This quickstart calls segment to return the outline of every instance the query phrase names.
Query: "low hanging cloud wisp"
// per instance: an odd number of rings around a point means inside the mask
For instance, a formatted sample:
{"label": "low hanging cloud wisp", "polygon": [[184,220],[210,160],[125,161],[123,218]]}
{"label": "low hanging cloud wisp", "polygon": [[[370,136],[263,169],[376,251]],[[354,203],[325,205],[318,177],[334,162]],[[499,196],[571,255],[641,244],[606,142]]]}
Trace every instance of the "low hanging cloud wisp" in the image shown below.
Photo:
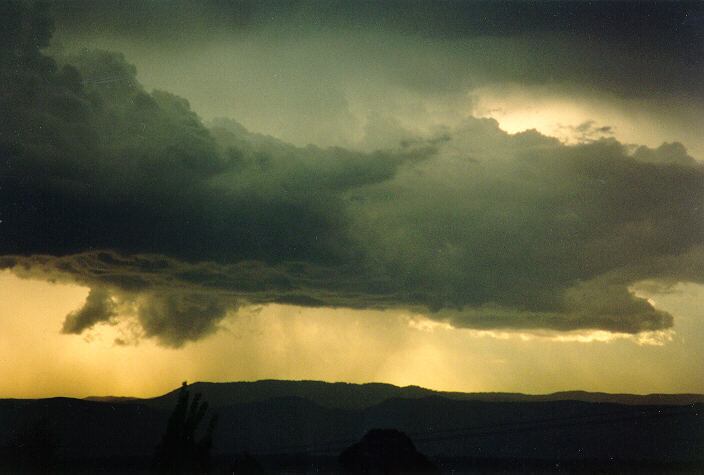
{"label": "low hanging cloud wisp", "polygon": [[[394,148],[367,154],[342,148],[300,147],[250,132],[233,120],[218,120],[207,128],[184,99],[162,91],[146,92],[138,83],[135,70],[120,54],[100,51],[55,60],[39,53],[50,36],[45,23],[25,21],[32,13],[19,8],[16,21],[34,28],[2,51],[0,78],[5,90],[0,99],[6,118],[0,125],[0,167],[2,171],[0,269],[10,269],[19,276],[72,281],[92,288],[84,306],[66,316],[63,333],[80,333],[100,323],[115,323],[125,316],[119,310],[131,308],[145,335],[174,348],[213,333],[227,313],[247,304],[285,303],[303,306],[413,310],[461,328],[590,329],[629,333],[670,328],[674,318],[627,290],[631,284],[646,279],[704,282],[704,170],[679,143],[635,150],[611,138],[569,146],[533,131],[509,135],[493,120],[470,118],[437,136],[408,140]],[[107,77],[122,79],[110,82],[92,80]]]}

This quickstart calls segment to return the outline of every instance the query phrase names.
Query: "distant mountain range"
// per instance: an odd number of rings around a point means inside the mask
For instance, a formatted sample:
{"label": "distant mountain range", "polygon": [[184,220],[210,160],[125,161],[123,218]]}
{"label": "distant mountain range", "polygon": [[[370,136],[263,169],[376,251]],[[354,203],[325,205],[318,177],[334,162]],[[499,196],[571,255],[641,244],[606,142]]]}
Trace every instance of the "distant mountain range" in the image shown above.
{"label": "distant mountain range", "polygon": [[[297,397],[306,399],[324,407],[344,409],[363,409],[393,398],[414,399],[429,397],[439,397],[455,400],[497,402],[525,402],[578,401],[596,403],[610,403],[632,405],[685,405],[704,402],[704,394],[656,394],[642,395],[576,391],[559,392],[543,395],[529,395],[518,393],[505,393],[499,392],[481,393],[448,392],[436,391],[416,386],[399,387],[391,384],[379,383],[356,384],[350,383],[332,383],[317,381],[260,380],[255,382],[241,382],[219,383],[198,382],[190,385],[192,392],[201,394],[214,407],[253,402],[274,398],[287,397]],[[142,401],[156,407],[171,407],[176,400],[178,389],[162,396]],[[109,400],[117,403],[122,398],[91,398],[95,400]]]}
{"label": "distant mountain range", "polygon": [[[656,463],[659,468],[704,467],[704,395],[617,395],[577,391],[538,396],[508,393],[446,393],[413,386],[399,387],[387,384],[358,384],[268,380],[253,382],[221,383],[195,383],[188,386],[191,394],[199,393],[219,419],[213,437],[213,453],[221,457],[246,452],[269,461],[284,456],[311,463],[312,457],[334,457],[374,428],[396,429],[408,435],[419,451],[435,460],[493,460],[538,460],[542,463],[588,461],[610,464],[620,461]],[[157,398],[93,397],[86,400],[63,398],[30,400],[0,399],[0,470],[3,457],[34,445],[53,447],[61,459],[81,463],[84,470],[145,468],[163,433],[179,392],[175,390]]]}

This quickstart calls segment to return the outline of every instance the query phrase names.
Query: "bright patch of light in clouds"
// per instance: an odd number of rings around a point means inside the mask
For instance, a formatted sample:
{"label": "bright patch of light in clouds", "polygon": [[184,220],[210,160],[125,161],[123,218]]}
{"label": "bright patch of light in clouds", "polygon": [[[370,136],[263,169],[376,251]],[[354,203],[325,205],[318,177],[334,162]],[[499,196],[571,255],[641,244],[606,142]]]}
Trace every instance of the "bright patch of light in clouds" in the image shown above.
{"label": "bright patch of light in clouds", "polygon": [[[474,101],[473,115],[497,120],[501,129],[512,134],[534,129],[543,134],[555,137],[568,144],[581,143],[606,137],[612,137],[624,143],[641,144],[655,148],[666,142],[679,141],[686,144],[689,152],[695,159],[704,160],[704,140],[699,133],[688,127],[687,120],[704,122],[704,112],[695,104],[679,101],[666,105],[656,101],[646,102],[612,96],[604,93],[590,94],[580,91],[571,91],[558,85],[528,86],[512,84],[482,87],[467,93]],[[679,115],[666,109],[678,110]]]}
{"label": "bright patch of light in clouds", "polygon": [[488,330],[458,329],[447,323],[415,316],[408,319],[409,328],[424,332],[447,331],[458,331],[466,334],[474,338],[491,338],[499,340],[544,341],[589,343],[594,342],[609,342],[617,340],[629,340],[640,345],[653,345],[660,346],[672,340],[676,332],[672,329],[642,332],[634,334],[611,332],[600,330],[595,330],[564,332],[554,332],[542,330],[528,331],[510,331]]}

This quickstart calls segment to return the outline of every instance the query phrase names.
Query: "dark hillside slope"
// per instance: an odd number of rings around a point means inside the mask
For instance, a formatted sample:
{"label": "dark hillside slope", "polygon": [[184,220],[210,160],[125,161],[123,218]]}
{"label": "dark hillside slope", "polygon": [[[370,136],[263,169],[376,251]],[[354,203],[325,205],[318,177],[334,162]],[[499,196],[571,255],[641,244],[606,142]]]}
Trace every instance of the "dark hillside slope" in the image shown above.
{"label": "dark hillside slope", "polygon": [[[202,393],[204,400],[209,401],[211,407],[215,407],[266,400],[275,398],[290,397],[304,398],[322,406],[346,409],[359,409],[372,406],[391,398],[414,398],[430,396],[437,392],[415,386],[402,387],[381,383],[354,384],[348,383],[330,383],[319,381],[262,380],[253,382],[211,383],[199,382],[188,385],[192,393]],[[144,401],[157,407],[173,407],[179,391],[175,390],[162,396]]]}
{"label": "dark hillside slope", "polygon": [[456,401],[439,398],[426,398],[418,400],[391,400],[364,411],[364,416],[370,425],[396,428],[408,434],[422,453],[455,456],[525,458],[538,459],[611,458],[629,460],[651,460],[666,461],[704,459],[704,405],[678,406],[638,406],[570,401],[523,403],[500,403],[469,401]]}
{"label": "dark hillside slope", "polygon": [[245,451],[260,454],[310,452],[322,454],[336,454],[374,428],[393,428],[407,434],[422,453],[433,456],[560,460],[593,459],[643,460],[664,463],[704,460],[704,405],[680,406],[635,406],[567,401],[528,403],[496,403],[451,400],[435,397],[418,399],[394,399],[360,411],[324,408],[303,400],[287,398],[227,407],[219,410],[222,423],[215,435],[215,449],[222,452]]}
{"label": "dark hillside slope", "polygon": [[116,404],[89,401],[67,398],[53,398],[34,400],[0,400],[0,447],[26,446],[25,440],[31,440],[42,437],[55,446],[58,455],[66,458],[83,457],[87,455],[94,457],[107,457],[119,455],[151,455],[163,432],[169,413],[141,404],[120,403]]}

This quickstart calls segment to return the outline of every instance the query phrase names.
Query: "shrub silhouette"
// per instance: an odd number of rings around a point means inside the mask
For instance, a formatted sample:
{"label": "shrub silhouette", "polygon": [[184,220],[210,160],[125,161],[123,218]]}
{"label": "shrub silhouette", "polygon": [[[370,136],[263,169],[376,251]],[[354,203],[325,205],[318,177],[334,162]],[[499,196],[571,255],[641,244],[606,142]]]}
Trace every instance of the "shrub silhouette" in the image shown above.
{"label": "shrub silhouette", "polygon": [[169,419],[167,428],[157,449],[153,468],[158,472],[165,473],[183,472],[192,473],[207,473],[210,469],[210,450],[212,443],[212,436],[217,420],[217,416],[212,416],[204,435],[200,439],[196,439],[196,431],[206,415],[209,403],[200,401],[202,395],[197,393],[189,404],[190,398],[187,383],[183,382],[178,397],[178,401]]}

